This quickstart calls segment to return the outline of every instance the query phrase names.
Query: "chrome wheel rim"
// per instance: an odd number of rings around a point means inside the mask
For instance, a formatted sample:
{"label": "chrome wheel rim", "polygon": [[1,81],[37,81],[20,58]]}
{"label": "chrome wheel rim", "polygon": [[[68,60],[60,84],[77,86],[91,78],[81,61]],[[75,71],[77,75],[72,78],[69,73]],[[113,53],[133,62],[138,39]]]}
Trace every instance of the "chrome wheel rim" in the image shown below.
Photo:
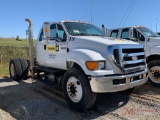
{"label": "chrome wheel rim", "polygon": [[151,80],[152,81],[155,83],[160,83],[160,67],[158,66],[154,66],[152,67],[151,67],[148,73]]}
{"label": "chrome wheel rim", "polygon": [[83,92],[82,87],[80,82],[77,78],[73,77],[70,77],[67,83],[67,87],[66,85],[67,89],[67,91],[68,95],[73,102],[79,102],[82,98],[82,94]]}

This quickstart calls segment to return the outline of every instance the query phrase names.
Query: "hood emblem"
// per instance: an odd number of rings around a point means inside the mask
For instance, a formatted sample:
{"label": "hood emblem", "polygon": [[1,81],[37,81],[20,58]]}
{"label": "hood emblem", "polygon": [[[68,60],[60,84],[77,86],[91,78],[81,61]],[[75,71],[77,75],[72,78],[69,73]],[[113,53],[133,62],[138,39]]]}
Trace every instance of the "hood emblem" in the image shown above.
{"label": "hood emblem", "polygon": [[138,60],[138,57],[136,56],[132,56],[132,60]]}

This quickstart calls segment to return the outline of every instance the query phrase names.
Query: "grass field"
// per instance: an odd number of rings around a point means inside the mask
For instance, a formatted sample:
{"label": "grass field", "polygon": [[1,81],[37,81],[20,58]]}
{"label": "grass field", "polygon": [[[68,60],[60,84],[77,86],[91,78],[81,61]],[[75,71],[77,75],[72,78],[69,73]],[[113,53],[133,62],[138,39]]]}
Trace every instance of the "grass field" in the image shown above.
{"label": "grass field", "polygon": [[[20,41],[14,40],[16,39],[8,38],[0,38],[0,77],[9,76],[9,67],[8,69],[10,59],[19,58],[29,59],[29,55],[28,50],[29,52],[28,44],[29,44],[27,39],[23,39]],[[34,47],[36,43],[36,42],[34,39]]]}
{"label": "grass field", "polygon": [[[8,38],[0,38],[0,46],[13,46],[20,47],[25,46],[23,47],[28,47],[28,43],[29,44],[27,39],[21,39],[21,41],[17,41],[16,39]],[[36,40],[34,40],[34,46],[36,44]]]}

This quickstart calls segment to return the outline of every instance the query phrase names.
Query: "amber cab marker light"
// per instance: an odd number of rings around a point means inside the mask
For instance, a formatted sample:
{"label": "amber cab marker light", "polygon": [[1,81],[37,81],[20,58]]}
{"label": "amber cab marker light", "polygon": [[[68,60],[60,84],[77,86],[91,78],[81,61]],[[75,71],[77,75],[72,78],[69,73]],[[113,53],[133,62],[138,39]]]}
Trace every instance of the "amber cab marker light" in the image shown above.
{"label": "amber cab marker light", "polygon": [[87,60],[86,65],[89,70],[97,70],[98,68],[98,62],[94,62],[96,61],[92,62],[94,61],[88,61]]}
{"label": "amber cab marker light", "polygon": [[45,32],[48,32],[48,28],[45,28]]}

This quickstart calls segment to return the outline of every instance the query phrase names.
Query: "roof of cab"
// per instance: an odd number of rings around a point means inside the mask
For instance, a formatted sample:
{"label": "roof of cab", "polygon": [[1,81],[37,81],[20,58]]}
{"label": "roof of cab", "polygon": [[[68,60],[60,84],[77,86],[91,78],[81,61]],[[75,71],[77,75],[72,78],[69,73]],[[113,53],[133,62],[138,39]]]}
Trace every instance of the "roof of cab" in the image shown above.
{"label": "roof of cab", "polygon": [[[82,23],[86,23],[88,22],[86,22],[79,20],[66,20],[68,19],[60,21],[54,22],[43,22],[46,23],[50,23],[50,24],[54,23],[58,23],[71,22],[75,22]],[[90,23],[88,23],[88,24],[92,24]]]}
{"label": "roof of cab", "polygon": [[116,28],[110,29],[113,30],[121,29],[130,28],[146,28],[143,26],[129,26],[131,27],[126,27]]}

